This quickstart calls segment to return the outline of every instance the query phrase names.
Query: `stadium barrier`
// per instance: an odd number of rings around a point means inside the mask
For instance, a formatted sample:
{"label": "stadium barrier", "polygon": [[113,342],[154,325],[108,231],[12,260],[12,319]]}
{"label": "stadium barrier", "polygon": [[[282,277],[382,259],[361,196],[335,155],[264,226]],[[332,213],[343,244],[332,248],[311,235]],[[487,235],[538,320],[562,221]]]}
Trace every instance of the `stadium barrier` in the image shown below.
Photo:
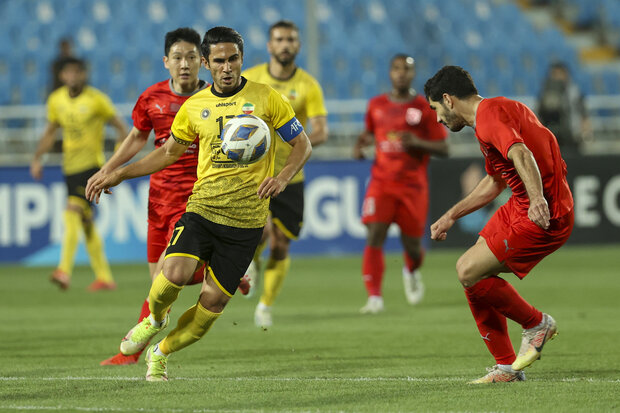
{"label": "stadium barrier", "polygon": [[[33,182],[27,167],[0,167],[0,263],[17,262],[28,265],[55,265],[58,261],[62,231],[62,212],[65,206],[66,190],[59,167],[47,167],[42,182]],[[293,254],[355,254],[363,252],[366,232],[360,221],[361,205],[371,165],[371,161],[312,161],[306,166],[305,210],[304,225],[300,239],[290,247]],[[620,172],[616,167],[620,161],[619,156],[587,156],[568,160],[569,170],[569,182],[575,198],[575,227],[569,243],[574,244],[610,243],[620,242]],[[113,189],[113,195],[104,195],[97,209],[96,222],[106,244],[106,254],[111,262],[138,262],[146,260],[146,209],[148,190],[148,177],[125,182]],[[472,164],[483,167],[481,158],[432,160],[429,173],[431,184],[430,223],[462,197],[461,173]],[[466,247],[472,243],[497,203],[457,222],[444,243],[425,243],[429,248]],[[385,247],[387,251],[400,251],[399,231],[393,225]],[[87,263],[86,253],[82,244],[78,250],[77,263]],[[496,200],[501,204],[510,194],[505,194]]]}

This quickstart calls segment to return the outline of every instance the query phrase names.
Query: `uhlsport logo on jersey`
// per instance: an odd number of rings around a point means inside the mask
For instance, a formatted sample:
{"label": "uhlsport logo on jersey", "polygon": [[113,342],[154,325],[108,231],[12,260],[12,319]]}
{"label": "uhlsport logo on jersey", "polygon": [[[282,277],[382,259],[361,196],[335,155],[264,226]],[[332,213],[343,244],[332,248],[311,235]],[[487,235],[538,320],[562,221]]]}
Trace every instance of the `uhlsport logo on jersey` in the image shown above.
{"label": "uhlsport logo on jersey", "polygon": [[252,114],[255,109],[255,105],[249,102],[246,102],[242,107],[242,112],[245,114]]}

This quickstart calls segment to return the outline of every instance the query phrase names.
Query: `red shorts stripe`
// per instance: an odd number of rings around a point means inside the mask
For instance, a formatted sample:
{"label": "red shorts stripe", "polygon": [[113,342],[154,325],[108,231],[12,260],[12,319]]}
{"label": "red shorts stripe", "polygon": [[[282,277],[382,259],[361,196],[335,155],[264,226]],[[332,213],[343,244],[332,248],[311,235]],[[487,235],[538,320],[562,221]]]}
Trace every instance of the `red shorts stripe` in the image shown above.
{"label": "red shorts stripe", "polygon": [[551,220],[549,228],[545,230],[540,228],[527,217],[527,210],[520,210],[514,207],[511,198],[508,202],[497,210],[479,234],[484,238],[488,246],[498,260],[503,263],[516,275],[522,279],[545,257],[561,247],[568,239],[572,231],[574,222],[574,215],[573,211],[563,217]]}

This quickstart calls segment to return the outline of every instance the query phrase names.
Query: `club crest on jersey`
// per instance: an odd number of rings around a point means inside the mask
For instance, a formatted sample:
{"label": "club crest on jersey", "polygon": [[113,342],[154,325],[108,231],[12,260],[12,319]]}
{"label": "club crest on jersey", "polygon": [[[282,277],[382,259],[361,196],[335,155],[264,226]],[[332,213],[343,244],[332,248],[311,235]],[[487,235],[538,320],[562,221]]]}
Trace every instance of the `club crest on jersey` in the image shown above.
{"label": "club crest on jersey", "polygon": [[208,119],[211,113],[209,109],[207,108],[206,108],[202,110],[200,114],[201,118],[204,120]]}
{"label": "club crest on jersey", "polygon": [[422,116],[422,111],[416,108],[408,108],[406,112],[406,120],[407,124],[412,125],[417,125],[421,122]]}
{"label": "club crest on jersey", "polygon": [[289,100],[295,100],[297,98],[297,94],[298,95],[296,90],[292,89],[293,90],[290,90],[288,97]]}
{"label": "club crest on jersey", "polygon": [[246,102],[242,107],[242,112],[245,114],[252,114],[255,109],[255,105],[249,102]]}

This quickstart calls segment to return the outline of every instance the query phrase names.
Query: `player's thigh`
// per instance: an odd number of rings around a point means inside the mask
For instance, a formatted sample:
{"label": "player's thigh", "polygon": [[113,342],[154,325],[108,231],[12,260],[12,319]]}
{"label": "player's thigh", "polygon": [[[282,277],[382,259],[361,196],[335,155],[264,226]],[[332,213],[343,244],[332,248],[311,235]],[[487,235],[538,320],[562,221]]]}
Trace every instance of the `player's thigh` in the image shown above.
{"label": "player's thigh", "polygon": [[288,185],[282,193],[270,200],[270,214],[272,223],[271,228],[272,232],[276,228],[289,239],[296,240],[300,233],[303,224],[304,202],[304,183],[301,182]]}
{"label": "player's thigh", "polygon": [[394,195],[395,191],[387,189],[384,185],[376,181],[371,180],[368,187],[363,201],[361,219],[364,224],[374,223],[378,222],[390,225],[395,219],[396,211],[398,207],[398,197]]}
{"label": "player's thigh", "polygon": [[[182,216],[177,222],[171,236],[170,241],[166,249],[163,269],[164,273],[169,280],[180,285],[185,285],[192,277],[199,264],[203,262],[209,263],[215,247],[213,234],[210,227],[210,222],[196,213],[186,212]],[[169,261],[175,263],[177,258],[187,258],[193,260],[194,265],[174,266],[169,266]]]}
{"label": "player's thigh", "polygon": [[210,270],[209,274],[221,291],[230,297],[234,294],[252,259],[261,237],[263,230],[262,228],[238,228],[221,225],[214,223],[209,223],[209,227],[212,235],[213,249],[209,262]]}
{"label": "player's thigh", "polygon": [[163,263],[163,272],[166,278],[177,285],[185,285],[187,280],[192,277],[197,268],[201,262],[194,257],[183,256],[179,255],[177,256],[168,256]]}
{"label": "player's thigh", "polygon": [[177,221],[178,221],[186,210],[183,206],[176,205],[174,206],[153,202],[149,200],[148,208],[147,245],[147,258],[149,263],[157,263],[162,254],[165,250],[167,246]]}
{"label": "player's thigh", "polygon": [[564,217],[551,219],[549,228],[543,229],[532,222],[527,215],[527,210],[517,208],[511,200],[495,212],[480,233],[486,240],[488,246],[497,258],[519,278],[524,278],[540,261],[563,245],[568,239],[572,230],[574,217],[572,212]]}
{"label": "player's thigh", "polygon": [[459,280],[464,287],[469,287],[475,284],[479,281],[502,272],[509,272],[510,270],[502,263],[498,260],[487,244],[483,237],[479,237],[477,242],[464,253],[457,261],[456,269]]}

